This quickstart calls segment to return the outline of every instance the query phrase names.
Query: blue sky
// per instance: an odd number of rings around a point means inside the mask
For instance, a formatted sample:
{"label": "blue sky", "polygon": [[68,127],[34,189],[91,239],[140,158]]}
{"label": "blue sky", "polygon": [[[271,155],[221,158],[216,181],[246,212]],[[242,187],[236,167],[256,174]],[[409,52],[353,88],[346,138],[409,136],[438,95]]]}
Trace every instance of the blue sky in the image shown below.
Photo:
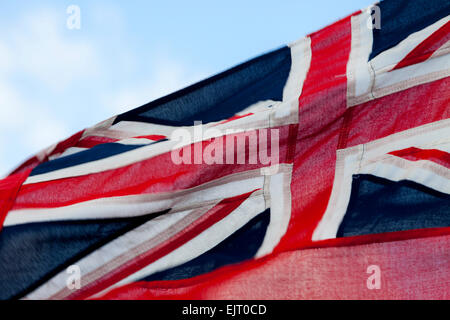
{"label": "blue sky", "polygon": [[[233,66],[248,59],[298,39],[374,2],[369,0],[230,1],[110,1],[30,1],[1,1],[0,6],[0,177],[34,153],[82,129],[122,112],[140,105]],[[66,11],[69,5],[78,5],[81,15],[81,28],[71,30],[65,25],[69,15]]]}

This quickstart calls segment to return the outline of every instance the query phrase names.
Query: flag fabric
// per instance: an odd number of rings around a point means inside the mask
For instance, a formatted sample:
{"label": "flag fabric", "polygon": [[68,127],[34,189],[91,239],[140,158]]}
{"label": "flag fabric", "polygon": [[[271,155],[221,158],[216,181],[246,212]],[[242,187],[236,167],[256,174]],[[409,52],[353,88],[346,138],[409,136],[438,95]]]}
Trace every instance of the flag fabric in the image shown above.
{"label": "flag fabric", "polygon": [[0,299],[450,299],[450,2],[442,0],[385,1],[349,16],[313,34],[174,93],[81,131],[27,160],[0,183]]}

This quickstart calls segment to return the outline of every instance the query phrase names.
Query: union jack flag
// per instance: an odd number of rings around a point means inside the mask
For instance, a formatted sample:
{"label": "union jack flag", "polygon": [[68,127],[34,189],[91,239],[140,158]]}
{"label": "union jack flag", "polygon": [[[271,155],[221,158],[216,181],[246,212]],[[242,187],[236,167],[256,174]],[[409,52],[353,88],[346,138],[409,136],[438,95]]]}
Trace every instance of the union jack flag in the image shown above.
{"label": "union jack flag", "polygon": [[[85,129],[35,155],[0,182],[0,299],[376,299],[450,299],[450,53],[450,3],[446,0],[387,0],[351,15],[313,34],[169,95]],[[181,132],[191,138],[183,143],[174,138]],[[371,270],[376,270],[381,276],[372,283]]]}

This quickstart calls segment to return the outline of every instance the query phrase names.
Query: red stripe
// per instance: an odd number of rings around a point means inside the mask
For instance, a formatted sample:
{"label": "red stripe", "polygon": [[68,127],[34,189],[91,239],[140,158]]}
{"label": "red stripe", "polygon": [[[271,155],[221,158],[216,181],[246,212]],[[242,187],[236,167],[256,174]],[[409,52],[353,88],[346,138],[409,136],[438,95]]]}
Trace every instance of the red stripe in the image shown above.
{"label": "red stripe", "polygon": [[443,79],[420,85],[376,99],[367,102],[354,107],[347,146],[349,147],[365,143],[388,136],[395,133],[403,131],[434,122],[450,118],[450,108],[448,107],[450,103],[450,76]]}
{"label": "red stripe", "polygon": [[[69,205],[90,200],[107,197],[167,192],[191,188],[216,179],[232,174],[260,168],[266,166],[259,162],[250,165],[247,160],[245,164],[185,164],[177,165],[172,161],[170,152],[120,168],[92,174],[24,185],[17,198],[14,209],[35,208],[49,208]],[[289,126],[279,128],[279,148],[280,154],[279,159],[281,163],[285,163],[287,159],[289,132]],[[213,142],[203,141],[203,148]],[[248,143],[246,143],[246,155],[249,153]],[[237,135],[229,135],[232,137]]]}
{"label": "red stripe", "polygon": [[59,142],[52,152],[48,155],[46,160],[44,161],[47,161],[49,156],[56,155],[62,153],[67,149],[71,147],[74,147],[81,138],[83,134],[84,130],[82,130],[63,141]]}
{"label": "red stripe", "polygon": [[220,122],[217,124],[216,125],[227,123],[231,121],[232,121],[246,117],[255,114],[253,113],[246,113],[248,114],[240,115],[235,115],[225,120]]}
{"label": "red stripe", "polygon": [[89,136],[79,141],[75,146],[75,147],[84,148],[91,148],[97,145],[105,143],[112,143],[118,141],[118,139],[111,138],[98,136]]}
{"label": "red stripe", "polygon": [[351,46],[351,31],[350,16],[332,25],[311,35],[311,64],[304,83],[302,92],[299,98],[299,121],[297,133],[294,143],[294,162],[291,185],[292,195],[292,206],[290,222],[286,233],[275,250],[283,251],[297,248],[299,243],[306,239],[310,241],[313,231],[325,211],[333,183],[336,152],[341,134],[344,130],[343,116],[347,109],[346,102],[346,68]]}
{"label": "red stripe", "polygon": [[353,112],[354,108],[347,108],[344,115],[343,119],[343,123],[341,127],[338,143],[337,149],[345,149],[347,145],[347,141],[349,136],[350,126],[350,125],[352,121]]}
{"label": "red stripe", "polygon": [[427,38],[416,47],[405,57],[391,70],[399,69],[404,67],[422,62],[426,60],[437,50],[448,41],[450,40],[450,21],[443,26],[434,32]]}
{"label": "red stripe", "polygon": [[[75,146],[81,148],[91,148],[104,143],[111,143],[116,142],[121,140],[118,139],[100,136],[89,136],[79,141]],[[144,136],[139,136],[133,137],[131,138],[142,139],[147,139],[151,140],[156,141],[167,138],[166,136],[162,135],[142,135]]]}
{"label": "red stripe", "polygon": [[404,149],[400,150],[391,152],[389,154],[406,159],[411,161],[426,160],[435,162],[450,169],[450,154],[444,151],[436,149],[422,149],[414,147]]}
{"label": "red stripe", "polygon": [[[236,265],[227,266],[206,274],[185,280],[144,282],[136,282],[113,290],[102,297],[102,299],[450,299],[450,285],[447,281],[450,277],[450,257],[447,249],[450,244],[450,228],[441,228],[428,237],[397,241],[337,247],[332,247],[284,252]],[[381,289],[368,289],[367,284],[368,277],[367,268],[371,265],[377,265],[380,269]],[[336,241],[348,241],[348,239],[342,238]],[[354,241],[358,237],[352,237]]]}
{"label": "red stripe", "polygon": [[14,203],[19,190],[31,171],[31,168],[26,170],[21,172],[22,173],[13,174],[2,180],[0,180],[0,230],[2,229],[4,221],[9,211],[12,207]]}
{"label": "red stripe", "polygon": [[41,163],[37,156],[33,156],[27,160],[18,167],[12,171],[9,175],[12,175],[22,173],[27,170],[35,168],[35,167]]}
{"label": "red stripe", "polygon": [[163,135],[142,135],[144,136],[140,136],[132,137],[138,139],[140,138],[147,139],[151,140],[156,141],[164,139],[168,138],[167,137]]}
{"label": "red stripe", "polygon": [[66,139],[58,143],[52,151],[48,154],[40,161],[37,156],[32,157],[23,163],[10,174],[14,174],[21,173],[29,169],[33,169],[38,165],[49,160],[49,156],[55,155],[59,154],[63,152],[68,148],[75,146],[83,134],[84,130],[78,132]]}
{"label": "red stripe", "polygon": [[129,261],[103,277],[92,283],[85,285],[67,298],[69,299],[84,299],[108,287],[141,269],[171,252],[195,237],[225,217],[232,212],[244,202],[257,189],[248,193],[223,200],[204,214],[199,219],[167,241]]}

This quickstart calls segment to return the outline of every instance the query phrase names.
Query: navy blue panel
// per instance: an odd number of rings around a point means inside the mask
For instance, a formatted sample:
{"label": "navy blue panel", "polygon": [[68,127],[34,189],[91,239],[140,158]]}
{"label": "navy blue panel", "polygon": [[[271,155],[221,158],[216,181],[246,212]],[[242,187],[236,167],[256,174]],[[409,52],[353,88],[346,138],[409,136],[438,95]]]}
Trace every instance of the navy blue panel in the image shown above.
{"label": "navy blue panel", "polygon": [[405,180],[397,182],[370,175],[354,175],[353,179],[351,196],[347,211],[337,233],[337,237],[351,236],[418,229],[450,226],[450,195],[439,192],[414,182]]}
{"label": "navy blue panel", "polygon": [[[112,156],[148,145],[149,144],[141,145],[126,145],[118,143],[107,143],[103,144],[100,144],[92,148],[69,155],[58,158],[41,164],[34,168],[31,173],[30,176],[46,173],[56,170],[61,169],[80,164],[105,158]],[[160,141],[154,142],[156,143]]]}
{"label": "navy blue panel", "polygon": [[94,250],[122,234],[163,213],[165,212],[140,217],[121,219],[94,220],[36,223],[5,227],[0,233],[0,300],[20,297],[29,292],[55,275]]}
{"label": "navy blue panel", "polygon": [[230,117],[249,106],[259,101],[268,100],[281,101],[283,90],[289,74],[291,65],[291,56],[289,47],[284,47],[259,57],[179,91],[116,117],[115,123],[124,120],[150,122],[175,126],[192,125],[195,119],[204,123],[223,120]]}
{"label": "navy blue panel", "polygon": [[144,281],[167,280],[173,280],[189,278],[212,271],[222,266],[242,261],[253,258],[263,241],[270,219],[270,209],[268,209],[251,220],[244,226],[213,248],[196,258],[179,266],[153,274],[143,279]]}
{"label": "navy blue panel", "polygon": [[381,29],[373,29],[373,44],[371,53],[369,59],[372,59],[382,52],[395,46],[411,34],[416,32],[428,26],[450,14],[450,0],[386,0],[379,3],[381,14]]}

